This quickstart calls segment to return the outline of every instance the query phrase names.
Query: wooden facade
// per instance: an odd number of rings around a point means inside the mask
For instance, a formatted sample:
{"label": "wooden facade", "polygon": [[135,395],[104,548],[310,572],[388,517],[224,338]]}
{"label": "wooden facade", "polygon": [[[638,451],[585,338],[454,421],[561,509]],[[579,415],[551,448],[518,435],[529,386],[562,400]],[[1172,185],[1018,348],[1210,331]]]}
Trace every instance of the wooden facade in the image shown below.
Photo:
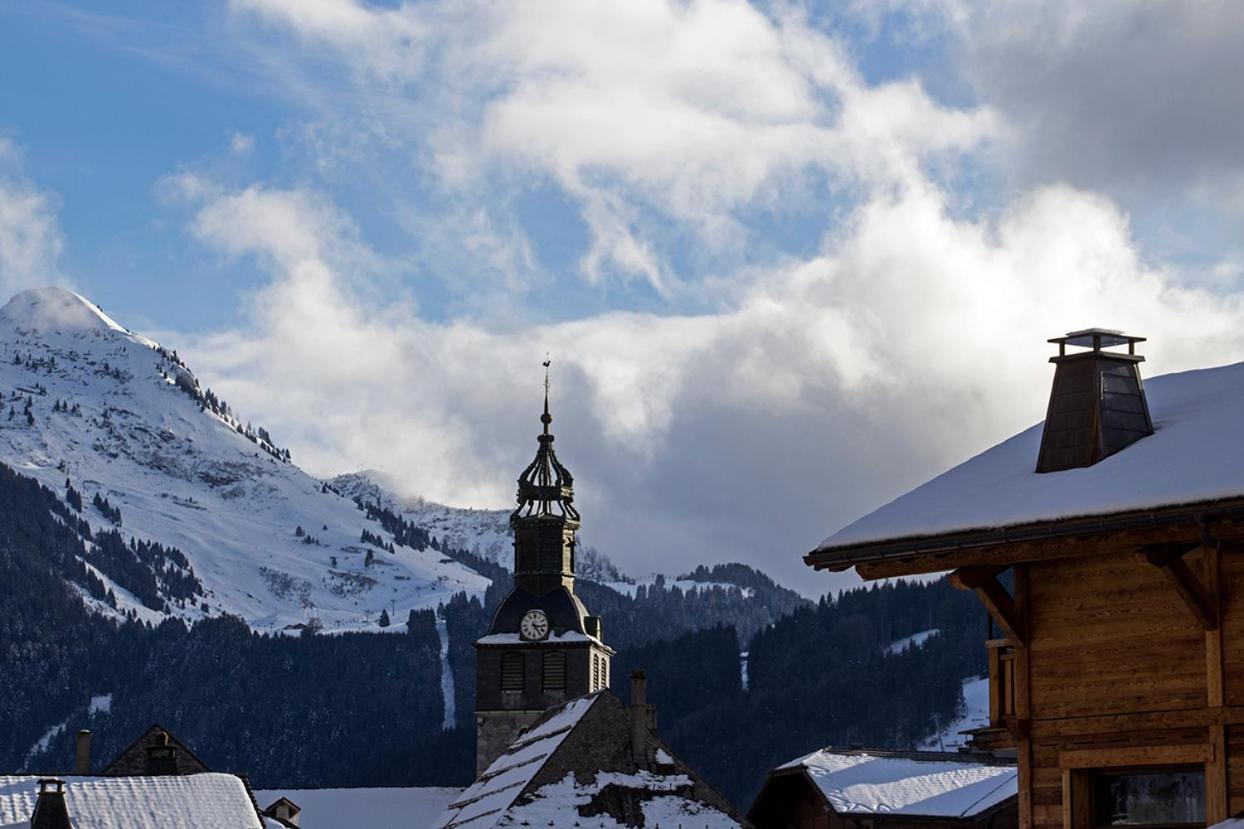
{"label": "wooden facade", "polygon": [[[1020,829],[1083,829],[1115,823],[1102,811],[1116,779],[1130,786],[1157,780],[1188,802],[1179,825],[1212,825],[1244,810],[1244,523],[1233,514],[1239,505],[1218,503],[1198,513],[1185,507],[1151,511],[1149,526],[1060,536],[1057,521],[1045,527],[1046,540],[969,545],[963,537],[941,539],[935,552],[876,556],[864,550],[842,550],[813,564],[841,569],[854,563],[861,575],[874,578],[928,572],[953,567],[952,583],[976,593],[1005,637],[987,643],[990,671],[990,727],[975,734],[976,748],[1015,752],[1020,770],[1019,821]],[[1119,526],[1118,516],[1106,516],[1101,526]]]}

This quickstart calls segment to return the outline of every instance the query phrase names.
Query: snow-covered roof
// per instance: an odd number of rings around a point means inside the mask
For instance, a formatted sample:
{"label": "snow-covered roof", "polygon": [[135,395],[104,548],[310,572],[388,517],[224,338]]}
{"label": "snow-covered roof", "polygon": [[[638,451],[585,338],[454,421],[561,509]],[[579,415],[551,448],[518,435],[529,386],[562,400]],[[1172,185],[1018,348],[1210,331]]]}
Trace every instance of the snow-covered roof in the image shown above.
{"label": "snow-covered roof", "polygon": [[437,829],[454,829],[468,826],[472,829],[486,829],[497,824],[506,810],[533,779],[548,758],[588,711],[602,696],[598,694],[577,698],[558,708],[510,745],[461,796],[452,803],[436,824]]}
{"label": "snow-covered roof", "polygon": [[369,829],[415,829],[430,826],[451,801],[455,800],[463,793],[461,788],[417,787],[369,787],[255,791],[258,802],[265,807],[281,797],[286,797],[300,808],[299,825],[304,829],[337,829],[357,826]]}
{"label": "snow-covered roof", "polygon": [[640,767],[632,754],[630,713],[611,691],[605,690],[549,710],[450,805],[435,825],[439,829],[506,829],[527,826],[577,826],[583,829],[622,829],[641,825],[650,829],[738,829],[742,825],[728,802],[704,783],[692,769],[678,759],[656,734],[649,731],[652,767]]}
{"label": "snow-covered roof", "polygon": [[[220,773],[203,773],[183,776],[134,777],[66,777],[64,790],[68,814],[75,829],[262,829],[262,824],[243,781],[235,775]],[[15,829],[28,826],[38,795],[38,775],[0,776],[0,828]]]}
{"label": "snow-covered roof", "polygon": [[557,782],[541,786],[530,799],[512,808],[498,825],[505,827],[563,826],[569,815],[574,815],[574,825],[580,829],[626,829],[627,824],[623,824],[607,813],[581,815],[577,808],[586,805],[606,787],[644,791],[645,795],[640,801],[644,827],[655,829],[681,829],[688,826],[697,829],[740,829],[740,823],[723,812],[709,805],[687,797],[683,793],[694,785],[686,775],[664,776],[645,771],[630,774],[600,772],[593,780],[580,782],[572,771]]}
{"label": "snow-covered roof", "polygon": [[957,466],[851,524],[823,541],[817,552],[873,543],[978,530],[994,530],[1039,522],[1205,502],[1244,496],[1244,442],[1238,438],[1244,428],[1244,362],[1226,366],[1166,375],[1146,381],[1145,388],[1155,432],[1090,467],[1038,474],[1034,472],[1044,423],[1037,424]]}
{"label": "snow-covered roof", "polygon": [[498,633],[486,635],[476,640],[476,644],[481,645],[549,644],[588,643],[603,644],[598,638],[572,630],[568,630],[561,634],[550,633],[546,639],[536,641],[524,639],[519,633]]}
{"label": "snow-covered roof", "polygon": [[1017,771],[1016,766],[957,759],[952,755],[929,753],[926,759],[915,759],[916,755],[822,749],[784,765],[781,769],[804,768],[835,811],[841,814],[899,814],[926,817],[972,817],[1000,804],[1017,794]]}

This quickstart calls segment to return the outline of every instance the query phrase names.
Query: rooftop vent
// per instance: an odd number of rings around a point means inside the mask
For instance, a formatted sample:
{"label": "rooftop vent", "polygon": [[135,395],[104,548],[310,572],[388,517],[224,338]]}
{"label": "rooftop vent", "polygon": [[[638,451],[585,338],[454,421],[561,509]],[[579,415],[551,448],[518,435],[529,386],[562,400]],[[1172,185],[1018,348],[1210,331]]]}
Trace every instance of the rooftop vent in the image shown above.
{"label": "rooftop vent", "polygon": [[29,826],[33,829],[73,829],[69,818],[64,791],[65,781],[53,778],[38,779],[39,789],[35,807],[30,818]]}
{"label": "rooftop vent", "polygon": [[[1154,432],[1138,367],[1144,358],[1135,353],[1135,344],[1146,340],[1117,331],[1093,328],[1074,332],[1048,341],[1059,345],[1059,354],[1049,359],[1056,367],[1036,471],[1042,473],[1090,466]],[[1127,345],[1126,353],[1102,350]],[[1087,349],[1068,354],[1068,347]]]}

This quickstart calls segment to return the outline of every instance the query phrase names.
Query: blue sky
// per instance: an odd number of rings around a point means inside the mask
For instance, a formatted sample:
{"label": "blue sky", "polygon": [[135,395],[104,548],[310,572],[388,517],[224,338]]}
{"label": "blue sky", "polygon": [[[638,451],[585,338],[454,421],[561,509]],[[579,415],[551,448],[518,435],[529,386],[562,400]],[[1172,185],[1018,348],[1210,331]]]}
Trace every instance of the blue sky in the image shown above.
{"label": "blue sky", "polygon": [[560,445],[584,487],[585,539],[635,570],[738,558],[800,582],[799,554],[836,527],[1040,417],[1048,386],[1045,337],[1088,324],[1131,328],[1150,337],[1153,372],[1244,358],[1240,317],[1244,227],[1244,89],[1228,80],[1244,73],[1240,4],[1016,2],[897,0],[829,5],[721,0],[446,5],[352,0],[238,0],[197,4],[0,2],[0,287],[10,291],[55,280],[81,290],[120,320],[176,346],[211,385],[278,436],[313,473],[380,468],[404,491],[460,505],[503,506],[530,449],[541,359],[552,352]]}

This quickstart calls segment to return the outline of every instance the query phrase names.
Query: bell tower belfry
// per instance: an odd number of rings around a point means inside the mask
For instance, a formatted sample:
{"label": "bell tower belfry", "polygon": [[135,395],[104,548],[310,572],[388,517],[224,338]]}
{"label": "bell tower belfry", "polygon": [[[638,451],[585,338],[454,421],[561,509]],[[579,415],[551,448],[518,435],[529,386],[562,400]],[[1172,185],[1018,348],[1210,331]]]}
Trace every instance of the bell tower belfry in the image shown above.
{"label": "bell tower belfry", "polygon": [[476,716],[477,732],[476,774],[482,773],[544,710],[571,698],[591,693],[609,686],[611,649],[604,644],[600,618],[589,615],[574,591],[576,535],[581,517],[574,506],[573,477],[553,451],[554,438],[550,430],[548,365],[546,360],[544,408],[536,456],[518,478],[517,505],[509,520],[514,536],[514,587],[498,607],[487,634],[476,642],[477,658]]}

